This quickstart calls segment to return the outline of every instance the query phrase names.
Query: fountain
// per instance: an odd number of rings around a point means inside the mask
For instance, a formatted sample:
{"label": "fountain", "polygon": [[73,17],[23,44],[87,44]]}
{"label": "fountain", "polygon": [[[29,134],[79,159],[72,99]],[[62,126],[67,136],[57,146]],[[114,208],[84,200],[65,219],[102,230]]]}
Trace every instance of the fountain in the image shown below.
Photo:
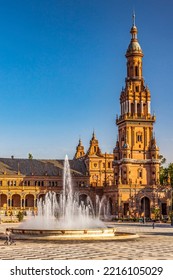
{"label": "fountain", "polygon": [[[120,234],[116,233],[116,228],[110,228],[106,227],[104,223],[99,219],[100,211],[100,205],[99,208],[98,215],[96,215],[91,199],[87,197],[86,201],[80,201],[79,193],[73,191],[70,169],[68,158],[66,155],[64,163],[63,186],[63,190],[58,199],[57,198],[57,194],[54,192],[49,192],[45,195],[45,199],[40,198],[37,203],[38,212],[36,216],[29,216],[26,221],[20,224],[19,228],[12,228],[11,230],[16,239],[26,239],[59,240],[106,240],[122,238],[127,238],[127,234]],[[132,234],[128,237],[138,237]],[[96,197],[96,198],[98,202],[98,197]]]}

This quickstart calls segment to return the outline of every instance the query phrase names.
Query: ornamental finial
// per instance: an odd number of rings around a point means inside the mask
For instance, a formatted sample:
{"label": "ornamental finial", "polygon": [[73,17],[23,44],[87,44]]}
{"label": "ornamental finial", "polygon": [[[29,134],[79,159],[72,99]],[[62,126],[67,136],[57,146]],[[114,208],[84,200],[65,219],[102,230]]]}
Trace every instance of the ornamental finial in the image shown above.
{"label": "ornamental finial", "polygon": [[133,20],[133,26],[135,26],[135,11],[133,11],[132,22]]}

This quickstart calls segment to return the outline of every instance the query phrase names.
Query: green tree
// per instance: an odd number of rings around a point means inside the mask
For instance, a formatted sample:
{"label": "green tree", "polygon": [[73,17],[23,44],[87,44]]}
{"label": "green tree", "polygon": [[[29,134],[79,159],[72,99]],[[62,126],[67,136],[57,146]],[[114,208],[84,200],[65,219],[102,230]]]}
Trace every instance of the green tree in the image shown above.
{"label": "green tree", "polygon": [[166,169],[163,165],[166,163],[166,159],[162,156],[164,155],[159,155],[160,165],[160,184],[163,185],[164,185],[167,180],[168,175],[167,172],[167,167]]}
{"label": "green tree", "polygon": [[166,163],[166,158],[163,157],[163,155],[159,155],[159,159],[160,159],[161,166]]}
{"label": "green tree", "polygon": [[33,159],[33,156],[30,152],[28,155],[28,159]]}
{"label": "green tree", "polygon": [[170,163],[168,166],[168,183],[172,184],[170,185],[173,186],[173,163]]}
{"label": "green tree", "polygon": [[173,163],[171,163],[167,166],[169,167],[165,167],[161,166],[160,169],[160,184],[163,185],[167,185],[171,184],[172,187],[173,185]]}
{"label": "green tree", "polygon": [[152,210],[153,215],[154,213],[155,220],[161,219],[160,218],[160,208],[156,207]]}
{"label": "green tree", "polygon": [[17,215],[18,221],[21,222],[22,221],[24,217],[24,213],[20,211],[19,211]]}

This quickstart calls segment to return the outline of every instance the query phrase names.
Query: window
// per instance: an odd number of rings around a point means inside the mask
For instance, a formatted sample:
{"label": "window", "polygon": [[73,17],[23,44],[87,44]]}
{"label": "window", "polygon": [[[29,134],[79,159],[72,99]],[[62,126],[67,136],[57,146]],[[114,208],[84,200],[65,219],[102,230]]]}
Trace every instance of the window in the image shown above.
{"label": "window", "polygon": [[136,86],[136,92],[139,92],[139,86]]}
{"label": "window", "polygon": [[142,169],[138,169],[138,178],[142,178]]}
{"label": "window", "polygon": [[141,112],[141,107],[139,103],[137,103],[137,115],[140,116]]}
{"label": "window", "polygon": [[138,74],[138,66],[135,66],[135,76],[138,76],[139,72]]}
{"label": "window", "polygon": [[142,142],[142,134],[137,134],[137,142]]}
{"label": "window", "polygon": [[108,168],[111,168],[111,164],[112,163],[108,162]]}
{"label": "window", "polygon": [[147,113],[147,108],[146,104],[143,104],[143,112],[145,116]]}
{"label": "window", "polygon": [[167,215],[167,204],[166,203],[162,203],[161,206],[162,206],[161,209],[162,215]]}
{"label": "window", "polygon": [[124,203],[124,215],[128,215],[129,213],[129,203]]}

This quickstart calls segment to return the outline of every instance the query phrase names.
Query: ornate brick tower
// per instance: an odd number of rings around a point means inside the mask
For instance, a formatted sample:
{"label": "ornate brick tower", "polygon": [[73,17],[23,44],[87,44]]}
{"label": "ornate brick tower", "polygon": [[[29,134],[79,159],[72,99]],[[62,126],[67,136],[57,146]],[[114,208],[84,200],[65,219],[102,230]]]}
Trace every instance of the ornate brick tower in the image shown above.
{"label": "ornate brick tower", "polygon": [[118,137],[115,149],[114,150],[114,169],[116,185],[124,187],[128,187],[133,185],[138,186],[139,189],[153,185],[156,185],[159,179],[159,149],[158,149],[153,131],[153,125],[156,119],[154,115],[151,114],[150,105],[151,98],[149,88],[145,85],[142,70],[142,65],[143,53],[137,38],[137,28],[135,25],[135,16],[133,16],[133,24],[130,31],[131,35],[131,40],[126,53],[127,65],[127,76],[125,80],[125,88],[122,89],[120,97],[120,108],[121,106],[120,116],[117,116],[116,123],[118,127]]}

